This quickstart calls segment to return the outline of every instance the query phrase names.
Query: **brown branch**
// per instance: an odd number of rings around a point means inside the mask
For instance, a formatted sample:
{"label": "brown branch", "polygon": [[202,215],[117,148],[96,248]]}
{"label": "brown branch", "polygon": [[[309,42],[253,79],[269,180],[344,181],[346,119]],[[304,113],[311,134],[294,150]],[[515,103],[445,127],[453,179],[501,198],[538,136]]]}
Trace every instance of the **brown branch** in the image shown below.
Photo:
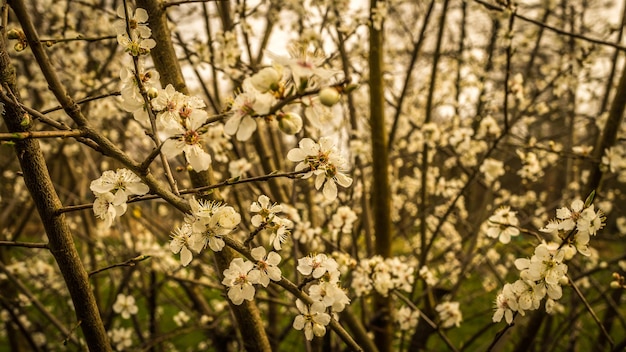
{"label": "brown branch", "polygon": [[425,314],[406,296],[402,294],[396,290],[393,290],[392,293],[399,298],[412,309],[420,313],[419,318],[423,320],[434,330],[438,333],[444,342],[450,350],[455,351],[459,351],[452,343],[449,339],[437,325],[434,321],[433,321]]}
{"label": "brown branch", "polygon": [[[70,226],[63,215],[56,214],[56,210],[63,207],[52,182],[43,153],[38,142],[32,139],[15,142],[15,149],[24,177],[24,182],[36,206],[49,241],[49,249],[56,261],[72,300],[77,320],[82,322],[81,328],[86,342],[91,351],[112,351],[86,271],[75,246]],[[30,11],[21,0],[11,0],[10,4],[21,25],[32,51],[41,67],[47,82],[55,93],[65,92],[55,74],[42,46],[38,41],[34,25],[30,18]],[[19,103],[19,95],[16,83],[15,69],[3,42],[0,46],[0,83],[14,93],[15,100]],[[9,132],[29,132],[33,123],[25,120],[23,110],[7,103],[3,117]],[[67,95],[63,94],[58,98],[68,101]],[[66,103],[61,105],[68,106],[68,113],[73,112]],[[85,118],[76,121],[86,123]]]}
{"label": "brown branch", "polygon": [[134,266],[138,263],[145,260],[150,258],[150,256],[148,255],[140,255],[138,256],[130,259],[123,262],[110,265],[90,272],[88,275],[90,277],[101,272],[114,268],[119,267]]}
{"label": "brown branch", "polygon": [[85,137],[85,132],[78,130],[70,130],[68,131],[28,131],[24,132],[4,133],[0,133],[0,141],[13,141],[29,139],[57,138],[80,137]]}
{"label": "brown branch", "polygon": [[181,0],[179,1],[170,1],[163,4],[164,7],[178,6],[187,4],[198,3],[216,2],[227,1],[227,2],[231,0]]}
{"label": "brown branch", "polygon": [[[96,96],[85,97],[85,98],[77,100],[76,103],[78,105],[97,100],[109,97],[116,96],[120,96],[121,92],[117,91],[116,92],[112,92]],[[59,106],[52,108],[42,111],[42,114],[47,114],[54,111],[62,110],[64,108],[60,106]]]}
{"label": "brown branch", "polygon": [[104,36],[100,37],[83,37],[80,35],[74,38],[60,38],[44,39],[40,39],[40,43],[45,44],[43,45],[50,46],[59,43],[78,41],[94,42],[113,39],[117,39],[115,35]]}
{"label": "brown branch", "polygon": [[607,340],[611,346],[614,346],[615,344],[609,333],[601,322],[597,315],[595,313],[593,309],[590,305],[569,274],[566,274],[570,284],[576,293],[583,303],[595,322],[601,330]]}
{"label": "brown branch", "polygon": [[0,247],[4,246],[7,247],[17,247],[32,248],[45,249],[49,249],[48,243],[35,243],[31,242],[9,241],[0,241]]}

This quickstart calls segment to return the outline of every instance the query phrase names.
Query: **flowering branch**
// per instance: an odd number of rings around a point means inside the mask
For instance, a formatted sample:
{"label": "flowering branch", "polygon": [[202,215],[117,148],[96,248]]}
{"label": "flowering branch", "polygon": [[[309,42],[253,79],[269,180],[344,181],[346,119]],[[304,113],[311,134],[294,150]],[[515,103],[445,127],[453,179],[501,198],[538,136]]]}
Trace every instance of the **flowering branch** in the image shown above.
{"label": "flowering branch", "polygon": [[[297,298],[308,304],[314,303],[314,300],[310,296],[300,290],[299,286],[298,286],[283,276],[279,282],[273,282],[291,293]],[[363,351],[363,348],[357,344],[349,333],[333,318],[332,318],[329,324],[331,327],[348,346],[351,350],[358,351]],[[233,249],[248,259],[255,263],[259,262],[252,256],[250,251],[239,242],[236,240],[226,236],[223,239],[227,246]]]}
{"label": "flowering branch", "polygon": [[[310,171],[306,168],[305,170],[290,172],[269,174],[267,175],[253,177],[240,179],[241,178],[229,179],[212,185],[195,187],[195,188],[180,190],[179,195],[192,194],[198,194],[215,189],[227,186],[234,185],[256,182],[260,182],[281,177],[293,179]],[[93,203],[79,205],[65,206],[57,210],[58,214],[89,209],[93,207]],[[131,203],[150,200],[159,199],[163,197],[158,194],[151,194],[140,196],[132,197],[128,199],[127,203]],[[185,206],[184,210],[186,211],[187,207]]]}

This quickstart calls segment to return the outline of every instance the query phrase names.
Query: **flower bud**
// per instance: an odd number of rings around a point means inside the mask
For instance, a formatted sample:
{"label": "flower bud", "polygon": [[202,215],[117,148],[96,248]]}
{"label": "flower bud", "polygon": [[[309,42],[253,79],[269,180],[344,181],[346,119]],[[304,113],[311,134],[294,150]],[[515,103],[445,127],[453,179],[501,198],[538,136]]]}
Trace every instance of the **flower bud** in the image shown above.
{"label": "flower bud", "polygon": [[619,282],[617,281],[613,281],[610,283],[610,287],[614,289],[620,288],[621,286]]}
{"label": "flower bud", "polygon": [[16,43],[15,43],[14,47],[15,51],[20,52],[24,50],[25,50],[26,46],[26,42],[20,41]]}
{"label": "flower bud", "polygon": [[341,98],[341,94],[335,88],[331,87],[326,87],[321,90],[319,94],[319,98],[321,103],[326,106],[330,107],[336,104],[339,100]]}
{"label": "flower bud", "polygon": [[266,67],[268,68],[264,68],[252,76],[250,78],[250,82],[259,92],[264,93],[270,90],[274,91],[278,89],[278,83],[280,79],[280,75],[277,70],[271,67]]}
{"label": "flower bud", "polygon": [[25,112],[22,116],[22,119],[20,123],[21,126],[26,128],[27,127],[29,126],[32,120],[29,114]]}
{"label": "flower bud", "polygon": [[302,118],[298,114],[292,113],[286,113],[281,115],[277,116],[278,122],[279,127],[281,131],[287,134],[292,135],[298,133],[302,129],[303,123]]}
{"label": "flower bud", "polygon": [[22,31],[14,28],[7,31],[7,38],[13,40],[18,39],[22,40],[24,37],[24,35]]}
{"label": "flower bud", "polygon": [[158,90],[154,87],[150,87],[149,89],[148,87],[147,94],[148,98],[153,99],[157,97],[158,95]]}

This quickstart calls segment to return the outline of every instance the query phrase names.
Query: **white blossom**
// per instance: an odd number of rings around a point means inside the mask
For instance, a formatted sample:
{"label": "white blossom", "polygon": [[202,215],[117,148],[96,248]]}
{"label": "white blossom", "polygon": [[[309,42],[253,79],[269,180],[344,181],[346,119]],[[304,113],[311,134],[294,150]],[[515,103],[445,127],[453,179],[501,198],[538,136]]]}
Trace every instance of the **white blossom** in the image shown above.
{"label": "white blossom", "polygon": [[462,314],[460,310],[460,306],[459,302],[444,302],[437,305],[435,309],[439,315],[441,322],[441,326],[444,328],[448,328],[454,326],[459,327],[462,320]]}
{"label": "white blossom", "polygon": [[303,176],[304,179],[315,175],[315,188],[319,190],[323,185],[323,194],[327,200],[332,201],[336,199],[337,195],[337,183],[343,187],[349,187],[352,183],[352,179],[343,173],[346,165],[345,161],[337,151],[332,140],[326,137],[322,137],[318,143],[308,138],[303,138],[299,143],[299,147],[293,149],[288,152],[287,157],[291,162],[298,162],[294,171],[299,171],[308,170]]}
{"label": "white blossom", "polygon": [[113,306],[113,311],[121,315],[125,319],[129,319],[131,315],[137,314],[138,308],[133,297],[129,295],[127,296],[123,294],[118,294],[115,302]]}
{"label": "white blossom", "polygon": [[253,271],[254,265],[251,261],[245,261],[241,258],[236,258],[231,261],[229,268],[225,269],[223,273],[224,277],[221,283],[228,287],[228,298],[236,305],[241,305],[245,299],[249,301],[253,300],[255,293],[254,283],[259,281],[259,271]]}
{"label": "white blossom", "polygon": [[519,226],[519,221],[516,216],[516,213],[510,210],[510,207],[505,206],[496,210],[494,214],[488,219],[487,236],[493,238],[498,238],[500,242],[506,244],[510,242],[511,238],[520,234],[520,230],[516,227]]}
{"label": "white blossom", "polygon": [[310,305],[306,304],[298,299],[296,301],[296,305],[301,314],[296,316],[293,323],[293,327],[297,330],[304,330],[305,336],[307,340],[312,340],[314,336],[323,336],[326,332],[326,327],[330,322],[331,316],[326,313],[324,304],[320,302],[315,302]]}
{"label": "white blossom", "polygon": [[278,268],[281,258],[278,253],[273,251],[266,255],[266,251],[264,247],[256,247],[251,250],[251,255],[257,262],[251,272],[258,272],[258,274],[254,274],[254,276],[258,276],[258,283],[265,287],[269,285],[270,280],[275,281],[280,281],[282,277],[280,268]]}

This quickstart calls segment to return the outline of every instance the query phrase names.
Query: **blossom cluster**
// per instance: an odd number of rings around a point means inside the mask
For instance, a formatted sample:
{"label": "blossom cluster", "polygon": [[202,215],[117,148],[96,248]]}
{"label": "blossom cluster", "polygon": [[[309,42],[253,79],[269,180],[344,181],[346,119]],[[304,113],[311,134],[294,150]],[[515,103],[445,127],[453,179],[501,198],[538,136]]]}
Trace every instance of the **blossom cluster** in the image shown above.
{"label": "blossom cluster", "polygon": [[209,117],[204,109],[205,103],[200,98],[186,95],[175,90],[170,83],[166,88],[158,91],[158,96],[151,101],[152,107],[157,113],[156,118],[157,127],[163,142],[162,151],[169,158],[173,158],[183,153],[187,161],[195,171],[206,171],[210,166],[212,160],[204,146],[207,129],[205,125]]}
{"label": "blossom cluster", "polygon": [[604,225],[604,216],[601,210],[595,210],[594,204],[587,205],[581,200],[575,200],[570,207],[563,207],[556,210],[556,218],[539,230],[552,235],[561,243],[553,242],[542,242],[536,247],[532,258],[519,258],[515,260],[515,266],[520,272],[520,278],[513,283],[506,283],[496,298],[496,308],[493,318],[493,322],[499,322],[504,317],[508,324],[512,324],[515,312],[524,315],[527,310],[535,310],[539,308],[542,300],[547,297],[545,306],[548,313],[553,313],[557,301],[562,297],[562,287],[569,282],[567,275],[568,267],[565,261],[571,259],[577,252],[588,257],[589,253],[589,235],[595,235]]}
{"label": "blossom cluster", "polygon": [[[161,149],[166,157],[173,158],[183,153],[187,161],[195,171],[206,171],[210,166],[212,159],[203,145],[206,140],[208,114],[203,109],[206,105],[200,98],[186,95],[178,91],[171,85],[166,86],[164,90],[159,88],[159,74],[154,70],[146,70],[140,56],[148,53],[150,48],[154,46],[154,41],[150,39],[151,31],[144,23],[148,18],[147,12],[139,7],[127,21],[119,20],[114,27],[118,34],[118,41],[137,59],[131,67],[123,67],[120,72],[122,108],[127,111],[133,113],[133,117],[145,127],[151,125],[150,117],[153,112],[156,116],[153,134],[157,135],[163,142]],[[122,5],[118,11],[118,15],[125,19],[124,9]]]}
{"label": "blossom cluster", "polygon": [[612,173],[617,175],[618,182],[626,183],[626,148],[622,145],[617,145],[606,149],[602,158],[602,165],[606,168]]}
{"label": "blossom cluster", "polygon": [[270,233],[270,243],[275,250],[282,250],[282,245],[287,239],[290,234],[293,227],[293,222],[286,218],[281,217],[277,214],[283,211],[282,205],[270,202],[270,198],[265,195],[261,195],[250,207],[250,211],[256,214],[251,217],[251,224],[256,228],[259,233]]}
{"label": "blossom cluster", "polygon": [[397,290],[407,292],[411,292],[414,279],[414,268],[403,261],[398,257],[384,258],[380,256],[372,256],[374,257],[362,259],[352,272],[352,279],[351,286],[356,296],[358,297],[369,294],[373,289],[382,296],[386,296],[393,290]]}
{"label": "blossom cluster", "polygon": [[185,218],[185,222],[173,232],[172,240],[170,243],[170,248],[173,253],[180,253],[181,257],[181,264],[186,267],[194,257],[192,251],[199,253],[207,247],[214,251],[221,251],[225,244],[223,237],[228,235],[235,230],[241,220],[240,214],[236,212],[234,208],[226,205],[219,202],[198,200],[194,197],[190,201],[192,212]]}
{"label": "blossom cluster", "polygon": [[493,238],[497,238],[501,243],[506,244],[510,242],[511,238],[520,235],[519,222],[515,212],[511,211],[510,207],[504,206],[496,210],[494,214],[488,218],[486,236]]}
{"label": "blossom cluster", "polygon": [[[304,47],[295,45],[290,48],[290,57],[286,57],[267,52],[267,56],[273,60],[273,65],[262,69],[244,80],[241,88],[241,92],[234,97],[227,108],[229,117],[224,126],[224,132],[229,135],[236,136],[237,141],[247,141],[257,129],[257,119],[262,118],[268,120],[277,119],[280,130],[291,135],[298,133],[303,127],[302,117],[294,111],[287,111],[282,108],[277,108],[279,102],[290,102],[303,105],[307,116],[313,126],[320,129],[324,127],[324,121],[332,117],[328,108],[338,102],[341,96],[337,89],[330,87],[322,87],[322,84],[328,84],[330,79],[338,72],[321,67],[326,59],[320,50],[311,51]],[[305,93],[309,89],[319,89],[319,94],[314,97],[294,99],[299,94]]]}
{"label": "blossom cluster", "polygon": [[150,39],[151,31],[149,27],[145,24],[148,20],[147,10],[139,8],[132,12],[130,8],[126,8],[122,5],[117,8],[117,16],[121,18],[113,26],[116,32],[118,43],[123,46],[126,52],[135,57],[148,54],[152,48],[156,47],[156,41]]}
{"label": "blossom cluster", "polygon": [[346,305],[350,304],[350,300],[340,283],[340,273],[338,264],[333,258],[323,254],[319,254],[307,256],[299,259],[297,269],[299,273],[306,276],[309,282],[306,287],[309,296],[314,303],[308,304],[299,300],[296,301],[296,305],[300,313],[295,319],[293,323],[293,327],[298,330],[304,330],[305,336],[308,340],[312,340],[314,336],[323,336],[326,331],[326,327],[330,322],[331,316],[329,313],[335,313],[343,311]]}
{"label": "blossom cluster", "polygon": [[234,304],[238,305],[242,304],[244,300],[250,301],[254,299],[255,293],[254,285],[259,284],[266,288],[271,281],[280,281],[282,277],[280,268],[278,266],[281,260],[281,256],[276,252],[272,251],[268,254],[264,247],[260,246],[252,249],[251,254],[255,261],[244,260],[243,258],[236,258],[232,260],[228,269],[224,270],[222,284],[228,287],[228,297]]}
{"label": "blossom cluster", "polygon": [[91,182],[90,187],[96,198],[93,204],[93,211],[95,216],[103,220],[106,228],[110,227],[115,219],[123,215],[127,209],[127,202],[130,196],[137,195],[143,195],[149,192],[149,187],[136,175],[127,169],[119,169],[115,171],[108,170],[103,173],[101,177]]}

